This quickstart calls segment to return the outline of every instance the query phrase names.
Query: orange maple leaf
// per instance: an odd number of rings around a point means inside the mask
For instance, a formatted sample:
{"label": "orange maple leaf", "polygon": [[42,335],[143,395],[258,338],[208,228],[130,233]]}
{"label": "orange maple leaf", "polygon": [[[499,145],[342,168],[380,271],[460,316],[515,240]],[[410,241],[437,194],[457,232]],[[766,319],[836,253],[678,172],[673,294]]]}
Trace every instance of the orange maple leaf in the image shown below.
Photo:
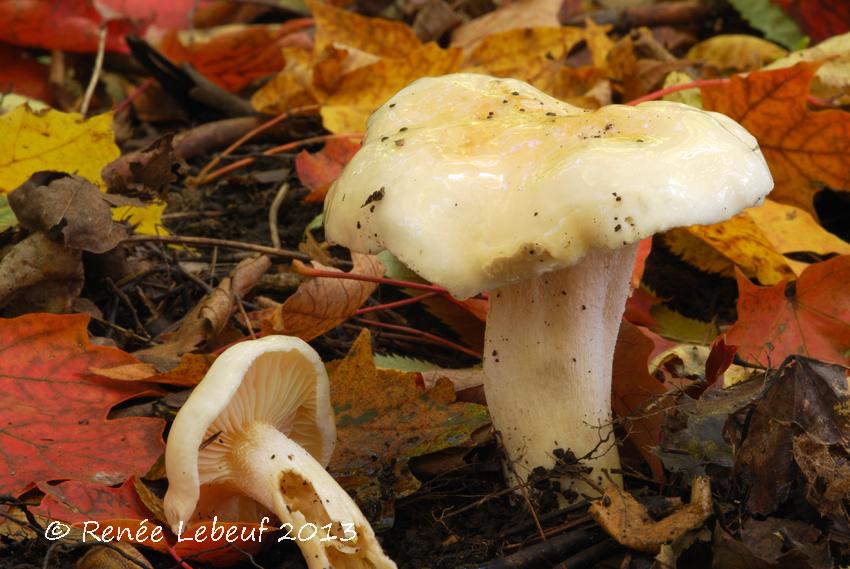
{"label": "orange maple leaf", "polygon": [[705,109],[724,113],[745,126],[758,140],[775,180],[775,187],[770,196],[774,200],[796,206],[814,214],[813,195],[825,185],[835,190],[850,190],[850,113],[839,110],[810,110],[807,105],[809,86],[820,63],[802,62],[792,67],[769,71],[754,72],[744,76],[732,76],[730,83],[702,88],[702,96]]}

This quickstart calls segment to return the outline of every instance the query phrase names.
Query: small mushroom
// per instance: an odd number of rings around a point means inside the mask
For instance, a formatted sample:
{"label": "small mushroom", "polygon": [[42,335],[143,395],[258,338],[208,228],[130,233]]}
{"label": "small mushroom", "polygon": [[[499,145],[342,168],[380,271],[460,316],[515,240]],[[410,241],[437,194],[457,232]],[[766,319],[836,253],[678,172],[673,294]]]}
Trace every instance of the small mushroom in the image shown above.
{"label": "small mushroom", "polygon": [[301,339],[283,336],[268,336],[261,339],[235,344],[220,355],[177,414],[168,437],[165,459],[169,485],[164,501],[166,517],[176,534],[190,522],[217,517],[228,520],[258,520],[269,511],[276,515],[300,548],[310,569],[344,568],[349,569],[395,569],[396,565],[384,554],[371,527],[352,499],[325,470],[337,440],[327,375],[319,356]]}
{"label": "small mushroom", "polygon": [[[537,466],[553,467],[555,447],[569,448],[579,457],[591,453],[590,466],[612,470],[620,467],[612,435],[611,396],[612,359],[639,239],[681,225],[716,223],[762,201],[774,184],[756,140],[740,125],[723,115],[671,102],[648,102],[635,107],[614,105],[591,111],[565,104],[520,81],[472,74],[457,74],[418,80],[399,92],[371,116],[363,145],[330,190],[325,203],[325,229],[328,240],[361,252],[376,253],[386,248],[416,272],[462,299],[488,290],[490,302],[484,359],[486,399],[495,427],[500,430],[513,470],[522,478]],[[408,126],[403,149],[381,142],[381,137],[397,132],[401,125]],[[380,187],[382,199],[371,208],[356,207]]]}

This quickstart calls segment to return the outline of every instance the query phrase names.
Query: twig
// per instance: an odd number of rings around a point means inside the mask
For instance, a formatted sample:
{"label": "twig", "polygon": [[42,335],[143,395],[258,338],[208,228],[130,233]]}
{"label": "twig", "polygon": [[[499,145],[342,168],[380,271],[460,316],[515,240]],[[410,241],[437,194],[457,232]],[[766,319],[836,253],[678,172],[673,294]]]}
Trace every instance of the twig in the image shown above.
{"label": "twig", "polygon": [[126,97],[113,108],[113,114],[117,116],[129,108],[131,104],[149,88],[155,83],[155,78],[149,77],[140,84]]}
{"label": "twig", "polygon": [[196,178],[198,185],[205,183],[210,180],[206,179],[208,174],[214,167],[218,165],[223,158],[228,156],[246,142],[266,130],[276,125],[292,116],[312,111],[318,110],[319,105],[307,105],[286,111],[259,125],[243,135],[231,144],[223,151],[212,159],[199,173]]}
{"label": "twig", "polygon": [[101,73],[105,51],[105,46],[107,35],[107,25],[102,25],[99,31],[98,38],[97,51],[94,66],[91,77],[84,95],[80,110],[80,114],[84,117],[87,115],[92,98]]}
{"label": "twig", "polygon": [[244,321],[246,327],[252,340],[257,339],[252,326],[249,318],[245,310],[241,297],[237,294],[235,297],[240,314]]}
{"label": "twig", "polygon": [[284,182],[280,187],[273,200],[269,212],[269,227],[271,240],[274,247],[279,249],[281,245],[280,240],[278,226],[278,215],[280,207],[287,195],[289,190],[289,184]]}
{"label": "twig", "polygon": [[426,292],[426,293],[412,297],[392,302],[361,308],[356,311],[354,315],[360,315],[372,312],[392,309],[419,302],[423,300],[437,295],[437,292]]}
{"label": "twig", "polygon": [[623,548],[617,542],[612,539],[606,539],[570,557],[562,563],[555,566],[554,569],[584,569],[598,566],[598,562],[618,553]]}
{"label": "twig", "polygon": [[728,78],[722,78],[720,79],[707,79],[697,80],[687,83],[667,87],[650,93],[626,103],[626,105],[634,106],[640,103],[659,99],[665,96],[673,93],[691,89],[705,87],[727,84],[731,80]]}
{"label": "twig", "polygon": [[132,302],[125,292],[118,287],[111,278],[107,277],[106,280],[107,284],[112,288],[116,295],[124,302],[130,311],[134,324],[139,332],[141,332],[141,336],[146,337],[146,341],[150,341],[151,339],[146,330]]}
{"label": "twig", "polygon": [[604,534],[597,529],[582,529],[556,536],[546,541],[524,548],[517,552],[491,562],[479,567],[479,569],[517,569],[538,566],[545,562],[551,562],[556,559],[562,559],[569,553],[589,547],[600,541]]}
{"label": "twig", "polygon": [[438,344],[451,348],[478,359],[482,359],[482,354],[471,349],[446,339],[421,330],[406,326],[391,324],[360,318],[352,318],[353,321],[365,326],[373,326],[393,330],[428,339]]}
{"label": "twig", "polygon": [[[293,150],[299,147],[320,142],[326,142],[333,139],[348,138],[361,138],[363,133],[343,133],[339,134],[333,134],[319,135],[291,142],[268,149],[262,152],[260,156],[270,156]],[[253,157],[246,157],[229,164],[209,173],[205,176],[199,175],[196,179],[196,184],[200,185],[206,183],[210,182],[222,176],[238,169],[244,166],[254,163],[256,159]]]}
{"label": "twig", "polygon": [[446,288],[437,285],[379,277],[351,272],[343,273],[319,269],[304,265],[293,266],[293,272],[305,276],[335,278],[364,281],[393,286],[423,290],[433,292],[439,294],[449,294]]}
{"label": "twig", "polygon": [[124,240],[123,243],[131,243],[154,242],[168,244],[181,244],[199,246],[219,247],[251,251],[273,256],[306,261],[310,260],[309,255],[296,251],[236,241],[221,239],[200,237],[171,235],[167,236],[133,235]]}

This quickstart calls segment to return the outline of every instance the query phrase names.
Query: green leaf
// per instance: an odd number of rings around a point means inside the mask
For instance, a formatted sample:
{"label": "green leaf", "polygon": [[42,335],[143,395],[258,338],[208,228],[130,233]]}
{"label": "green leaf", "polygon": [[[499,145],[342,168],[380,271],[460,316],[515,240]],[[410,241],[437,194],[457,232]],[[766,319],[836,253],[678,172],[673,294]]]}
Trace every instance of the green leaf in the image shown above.
{"label": "green leaf", "polygon": [[14,213],[9,205],[5,194],[0,194],[0,233],[10,228],[17,226],[18,222]]}
{"label": "green leaf", "polygon": [[808,44],[808,39],[793,20],[789,17],[777,6],[769,0],[729,0],[729,2],[740,14],[746,20],[755,28],[764,33],[766,39],[776,42],[791,50],[803,48]]}

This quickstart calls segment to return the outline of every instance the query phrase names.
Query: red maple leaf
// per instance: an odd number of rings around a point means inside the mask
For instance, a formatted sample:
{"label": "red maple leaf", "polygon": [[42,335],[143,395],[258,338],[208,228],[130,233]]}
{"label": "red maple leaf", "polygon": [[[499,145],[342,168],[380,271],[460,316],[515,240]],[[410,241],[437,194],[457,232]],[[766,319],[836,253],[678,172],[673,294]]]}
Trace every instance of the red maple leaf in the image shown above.
{"label": "red maple leaf", "polygon": [[0,319],[0,493],[18,494],[37,482],[68,479],[89,481],[109,485],[122,482],[132,474],[143,475],[163,452],[162,432],[164,424],[160,419],[140,417],[107,420],[108,411],[118,403],[151,392],[147,386],[128,382],[119,382],[93,377],[88,370],[93,367],[112,367],[138,362],[135,358],[116,348],[96,346],[90,343],[86,329],[88,317],[83,315],[31,314],[13,319]]}

